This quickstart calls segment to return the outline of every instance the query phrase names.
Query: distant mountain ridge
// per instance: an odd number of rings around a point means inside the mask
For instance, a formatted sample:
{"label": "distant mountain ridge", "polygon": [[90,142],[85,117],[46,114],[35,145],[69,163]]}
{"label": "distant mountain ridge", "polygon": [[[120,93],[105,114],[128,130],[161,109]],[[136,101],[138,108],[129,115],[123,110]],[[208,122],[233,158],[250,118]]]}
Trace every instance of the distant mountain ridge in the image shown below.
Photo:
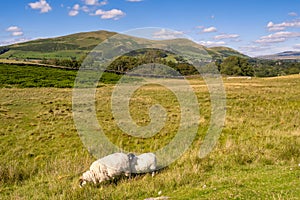
{"label": "distant mountain ridge", "polygon": [[[43,39],[39,39],[21,43],[4,46],[0,47],[0,58],[5,59],[35,59],[39,60],[46,59],[79,59],[85,56],[91,51],[100,43],[118,33],[112,32],[106,31],[100,30],[102,31],[97,31],[77,33],[59,37]],[[249,57],[233,49],[226,47],[203,47],[214,60],[223,59],[230,56]]]}
{"label": "distant mountain ridge", "polygon": [[285,52],[281,52],[276,54],[261,56],[256,57],[260,59],[277,60],[300,60],[300,51],[283,51]]}

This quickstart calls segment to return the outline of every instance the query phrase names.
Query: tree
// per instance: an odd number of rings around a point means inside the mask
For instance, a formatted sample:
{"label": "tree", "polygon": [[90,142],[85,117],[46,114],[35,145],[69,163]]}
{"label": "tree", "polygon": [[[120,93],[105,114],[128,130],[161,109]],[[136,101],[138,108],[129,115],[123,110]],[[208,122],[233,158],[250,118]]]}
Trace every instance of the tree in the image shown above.
{"label": "tree", "polygon": [[248,60],[243,58],[240,58],[239,62],[242,73],[241,75],[246,76],[254,76],[254,70],[253,66],[251,66]]}
{"label": "tree", "polygon": [[235,56],[231,56],[227,58],[223,60],[223,61],[220,65],[220,71],[222,74],[240,76],[253,76],[254,74],[254,70],[253,66],[249,63],[248,59]]}

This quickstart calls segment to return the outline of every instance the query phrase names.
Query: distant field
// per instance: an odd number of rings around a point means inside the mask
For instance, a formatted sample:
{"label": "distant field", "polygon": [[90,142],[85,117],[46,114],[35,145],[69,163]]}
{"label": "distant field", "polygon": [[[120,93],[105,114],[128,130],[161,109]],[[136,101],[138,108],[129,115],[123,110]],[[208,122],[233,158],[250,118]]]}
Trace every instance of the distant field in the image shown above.
{"label": "distant field", "polygon": [[[159,192],[174,199],[300,199],[300,125],[300,75],[273,78],[233,79],[224,79],[227,96],[226,123],[217,146],[209,156],[203,159],[198,158],[199,147],[207,130],[210,118],[210,105],[209,94],[203,81],[196,78],[189,80],[198,98],[201,115],[201,122],[196,139],[190,149],[177,161],[160,172],[153,178],[149,175],[141,175],[130,179],[122,178],[116,183],[105,183],[97,187],[90,185],[83,189],[78,188],[78,179],[82,172],[88,169],[94,160],[81,142],[74,124],[72,114],[72,89],[75,71],[27,66],[14,68],[10,66],[0,65],[0,181],[0,199],[144,199],[150,197],[157,197]],[[131,151],[153,151],[168,143],[176,132],[180,118],[179,105],[174,95],[168,90],[158,85],[148,85],[141,88],[132,96],[130,107],[133,118],[137,124],[146,125],[149,121],[148,108],[157,102],[166,108],[168,115],[165,127],[154,137],[147,139],[139,139],[128,136],[118,128],[111,113],[110,101],[113,88],[113,84],[107,84],[97,89],[96,106],[98,120],[107,136],[117,145]]]}

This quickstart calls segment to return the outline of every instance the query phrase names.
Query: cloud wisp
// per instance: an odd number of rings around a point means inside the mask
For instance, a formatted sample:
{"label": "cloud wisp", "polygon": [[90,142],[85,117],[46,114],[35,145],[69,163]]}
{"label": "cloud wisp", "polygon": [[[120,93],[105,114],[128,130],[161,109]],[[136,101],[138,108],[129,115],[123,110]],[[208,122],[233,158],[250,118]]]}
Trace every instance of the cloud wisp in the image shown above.
{"label": "cloud wisp", "polygon": [[294,27],[299,28],[300,26],[300,22],[298,19],[297,21],[285,22],[280,23],[276,24],[272,22],[272,21],[267,24],[267,29],[270,31],[282,31],[286,29],[287,28]]}
{"label": "cloud wisp", "polygon": [[289,13],[288,14],[288,15],[293,17],[297,17],[299,15],[295,12],[291,12]]}
{"label": "cloud wisp", "polygon": [[262,44],[271,43],[279,43],[284,42],[289,39],[291,38],[295,38],[300,37],[300,32],[294,32],[283,31],[279,32],[276,32],[276,33],[265,36],[259,37],[261,38],[255,41],[257,43],[264,43]]}
{"label": "cloud wisp", "polygon": [[215,41],[216,40],[231,39],[236,39],[240,37],[240,35],[236,34],[222,34],[214,36]]}

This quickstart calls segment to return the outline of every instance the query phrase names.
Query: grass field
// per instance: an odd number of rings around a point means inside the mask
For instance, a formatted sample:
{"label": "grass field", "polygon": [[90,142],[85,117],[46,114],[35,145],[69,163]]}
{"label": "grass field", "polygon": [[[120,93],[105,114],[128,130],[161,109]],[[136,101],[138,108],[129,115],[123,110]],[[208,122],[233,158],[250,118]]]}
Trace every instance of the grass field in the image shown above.
{"label": "grass field", "polygon": [[[24,65],[4,64],[0,64],[0,88],[8,88],[13,87],[24,88],[45,87],[66,88],[70,88],[74,87],[74,82],[77,75],[77,70],[63,69],[58,68],[46,67],[31,65]],[[109,73],[104,72],[100,80],[99,85],[104,84],[116,84],[121,77],[120,75]],[[130,80],[136,81],[139,79],[133,78]]]}
{"label": "grass field", "polygon": [[[15,83],[2,83],[6,78],[1,78],[0,100],[0,199],[144,199],[149,197],[168,196],[174,199],[300,199],[300,74],[286,77],[242,79],[224,79],[227,96],[227,110],[226,123],[216,148],[204,159],[198,159],[199,147],[207,130],[210,118],[210,104],[208,91],[203,81],[191,78],[190,82],[197,95],[201,112],[201,122],[196,139],[190,149],[177,161],[161,171],[153,178],[149,175],[140,175],[131,179],[123,178],[114,183],[105,183],[98,186],[89,185],[82,189],[78,187],[78,180],[82,172],[88,169],[94,159],[83,145],[79,137],[73,121],[72,110],[72,89],[52,86],[40,87],[38,83],[31,88]],[[168,115],[165,127],[154,137],[147,139],[138,139],[130,137],[121,131],[115,123],[111,113],[110,100],[113,88],[112,84],[107,84],[97,89],[97,115],[99,123],[108,137],[117,145],[129,151],[153,151],[168,143],[176,132],[180,118],[179,105],[175,97],[169,90],[157,85],[148,85],[141,88],[134,94],[131,100],[131,113],[137,124],[146,125],[150,119],[146,109],[153,104],[159,103],[166,108]],[[55,71],[55,73],[68,73],[72,72]],[[49,76],[39,79],[46,81]],[[13,76],[23,73],[14,72]]]}

